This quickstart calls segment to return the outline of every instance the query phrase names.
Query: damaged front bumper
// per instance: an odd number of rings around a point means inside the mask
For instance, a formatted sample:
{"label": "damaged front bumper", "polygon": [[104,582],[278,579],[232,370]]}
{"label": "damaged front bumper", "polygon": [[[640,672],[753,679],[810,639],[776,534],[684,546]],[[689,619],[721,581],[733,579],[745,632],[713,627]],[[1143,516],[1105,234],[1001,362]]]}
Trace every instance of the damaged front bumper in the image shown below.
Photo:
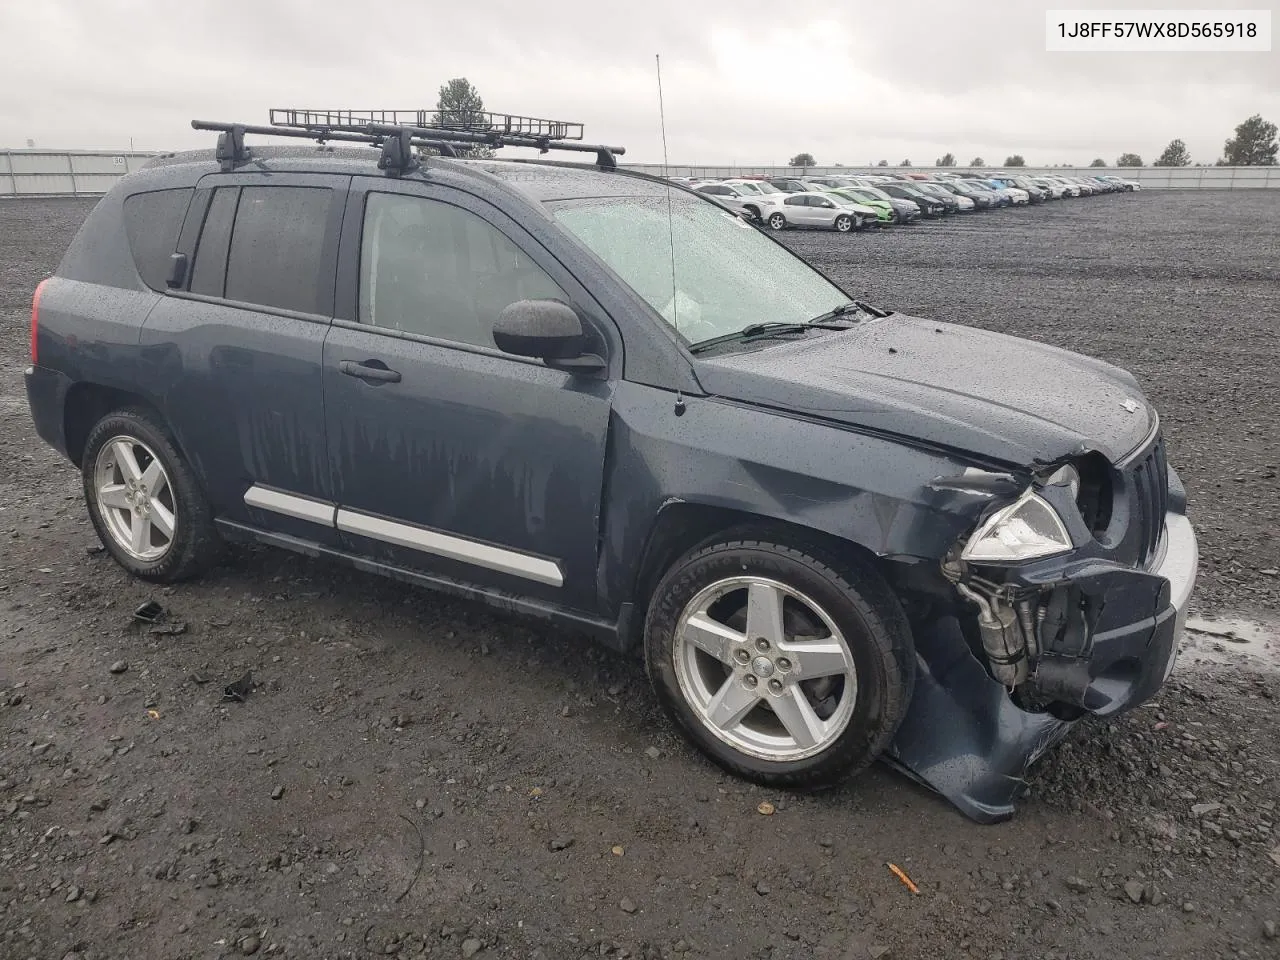
{"label": "damaged front bumper", "polygon": [[1071,597],[1072,608],[1090,611],[1079,649],[1064,651],[1046,643],[1034,651],[1028,688],[1055,708],[1026,708],[995,680],[975,654],[956,614],[949,613],[916,626],[917,676],[911,707],[888,752],[888,760],[945,796],[970,817],[980,822],[995,822],[1012,816],[1015,801],[1026,787],[1025,771],[1072,727],[1076,717],[1086,712],[1107,716],[1134,707],[1151,697],[1172,673],[1198,566],[1198,546],[1192,526],[1183,514],[1166,513],[1160,546],[1148,569],[1136,569],[1099,559],[1074,560],[1069,556],[1028,564],[1012,572],[1009,583],[1019,589],[1041,590]]}

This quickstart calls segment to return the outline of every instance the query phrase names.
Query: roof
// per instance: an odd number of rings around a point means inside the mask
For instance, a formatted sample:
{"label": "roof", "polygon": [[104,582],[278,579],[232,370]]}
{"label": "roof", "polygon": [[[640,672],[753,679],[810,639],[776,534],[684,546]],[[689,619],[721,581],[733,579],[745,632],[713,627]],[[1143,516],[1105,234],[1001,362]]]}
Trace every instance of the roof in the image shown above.
{"label": "roof", "polygon": [[[654,176],[630,171],[604,171],[593,165],[531,160],[468,160],[432,157],[425,164],[426,170],[443,169],[462,176],[496,180],[537,202],[594,197],[665,195],[666,182]],[[248,171],[254,168],[383,177],[377,166],[380,151],[372,148],[331,146],[314,144],[277,146],[252,144],[252,160],[239,169]],[[216,169],[215,153],[211,148],[159,155],[143,167],[142,171],[181,166]]]}

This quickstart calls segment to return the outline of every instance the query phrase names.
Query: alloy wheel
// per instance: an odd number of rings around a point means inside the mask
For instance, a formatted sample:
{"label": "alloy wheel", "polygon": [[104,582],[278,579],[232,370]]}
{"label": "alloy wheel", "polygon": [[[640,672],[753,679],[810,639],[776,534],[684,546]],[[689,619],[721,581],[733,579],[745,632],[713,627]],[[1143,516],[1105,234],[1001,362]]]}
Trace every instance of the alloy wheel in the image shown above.
{"label": "alloy wheel", "polygon": [[140,561],[154,561],[163,556],[172,546],[177,522],[177,508],[171,481],[160,460],[149,446],[136,438],[128,436],[116,436],[102,446],[95,463],[94,478],[94,493],[105,528],[117,545],[131,557]]}
{"label": "alloy wheel", "polygon": [[849,724],[857,697],[857,672],[847,641],[828,613],[814,600],[778,581],[761,577],[745,576],[720,580],[704,588],[687,604],[676,625],[673,660],[680,691],[701,722],[717,738],[746,755],[778,762],[801,760],[823,751],[837,740]]}

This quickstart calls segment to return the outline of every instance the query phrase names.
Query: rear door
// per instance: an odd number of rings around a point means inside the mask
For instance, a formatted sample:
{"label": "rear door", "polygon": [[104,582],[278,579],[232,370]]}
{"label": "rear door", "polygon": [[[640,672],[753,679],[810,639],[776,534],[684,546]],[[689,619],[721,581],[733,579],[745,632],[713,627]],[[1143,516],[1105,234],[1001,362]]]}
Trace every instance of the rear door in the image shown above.
{"label": "rear door", "polygon": [[328,440],[341,535],[346,549],[393,565],[594,612],[604,460],[612,393],[611,378],[586,378],[550,368],[539,361],[503,354],[494,347],[491,328],[500,311],[515,300],[556,298],[574,304],[593,336],[593,351],[611,360],[612,377],[621,374],[615,332],[597,304],[564,268],[505,214],[472,195],[447,187],[356,177],[344,221],[338,311],[324,349],[324,385]]}
{"label": "rear door", "polygon": [[226,519],[323,543],[335,542],[333,495],[326,448],[321,364],[324,338],[333,313],[335,269],[342,213],[350,177],[248,172],[211,176],[202,180],[178,244],[191,263],[181,287],[169,291],[148,317],[141,338],[143,364],[164,404],[162,411],[200,477],[217,515]]}
{"label": "rear door", "polygon": [[808,206],[807,194],[790,194],[783,202],[785,216],[790,223],[802,226],[811,226],[811,212]]}

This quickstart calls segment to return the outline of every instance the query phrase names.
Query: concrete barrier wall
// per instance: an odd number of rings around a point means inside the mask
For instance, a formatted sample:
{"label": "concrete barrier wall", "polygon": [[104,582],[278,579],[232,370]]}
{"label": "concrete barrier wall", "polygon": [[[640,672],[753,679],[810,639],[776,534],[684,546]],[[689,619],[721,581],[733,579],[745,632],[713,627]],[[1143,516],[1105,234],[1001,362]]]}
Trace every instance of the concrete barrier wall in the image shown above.
{"label": "concrete barrier wall", "polygon": [[43,196],[96,196],[105,193],[120,177],[141,167],[152,157],[151,153],[127,152],[15,150],[0,150],[0,197]]}
{"label": "concrete barrier wall", "polygon": [[[120,177],[143,166],[154,154],[135,152],[14,150],[0,150],[0,198],[28,196],[94,196],[104,194]],[[1036,167],[1016,168],[1006,171],[1029,174],[1064,174],[1069,176],[1116,175],[1141,182],[1144,188],[1167,189],[1233,189],[1280,188],[1280,166],[1264,167],[1146,167],[1138,168]],[[848,175],[910,171],[927,173],[941,169],[934,167],[817,167],[805,168],[762,166],[623,164],[624,168],[658,175],[716,177],[743,175]],[[955,168],[965,173],[970,168]]]}

